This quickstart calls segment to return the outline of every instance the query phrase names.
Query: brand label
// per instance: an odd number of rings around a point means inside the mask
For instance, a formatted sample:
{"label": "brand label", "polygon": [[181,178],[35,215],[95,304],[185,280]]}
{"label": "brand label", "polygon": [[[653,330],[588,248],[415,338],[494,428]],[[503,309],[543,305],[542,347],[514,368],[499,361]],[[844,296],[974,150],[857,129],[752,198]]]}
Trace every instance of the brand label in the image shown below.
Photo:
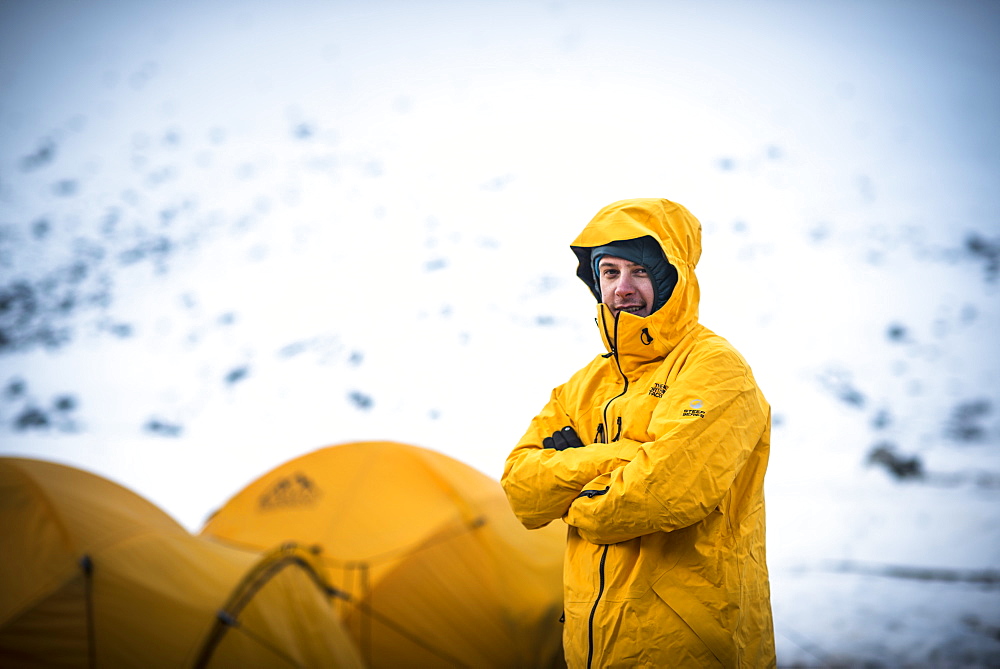
{"label": "brand label", "polygon": [[689,404],[691,408],[683,410],[683,416],[690,416],[704,418],[707,413],[701,409],[704,403],[701,399],[693,399]]}
{"label": "brand label", "polygon": [[303,473],[298,472],[280,479],[259,497],[258,505],[261,510],[269,510],[314,504],[322,494],[314,482]]}

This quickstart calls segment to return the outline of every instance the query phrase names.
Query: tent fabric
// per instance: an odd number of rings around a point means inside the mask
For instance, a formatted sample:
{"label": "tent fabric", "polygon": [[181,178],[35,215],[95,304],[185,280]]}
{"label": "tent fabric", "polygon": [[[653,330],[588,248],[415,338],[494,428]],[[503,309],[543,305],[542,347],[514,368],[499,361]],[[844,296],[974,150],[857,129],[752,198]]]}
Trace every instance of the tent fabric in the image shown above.
{"label": "tent fabric", "polygon": [[281,465],[244,488],[209,519],[201,535],[231,545],[255,549],[290,541],[316,550],[326,579],[343,593],[337,610],[369,667],[565,667],[561,649],[562,565],[565,535],[555,528],[529,533],[513,516],[499,482],[443,454],[415,446],[391,442],[360,442],[322,448]]}
{"label": "tent fabric", "polygon": [[362,667],[359,655],[330,608],[327,591],[321,586],[314,557],[302,548],[289,546],[265,552],[241,550],[194,537],[149,501],[108,480],[71,467],[38,460],[0,457],[0,646],[0,666],[9,667],[229,667]]}

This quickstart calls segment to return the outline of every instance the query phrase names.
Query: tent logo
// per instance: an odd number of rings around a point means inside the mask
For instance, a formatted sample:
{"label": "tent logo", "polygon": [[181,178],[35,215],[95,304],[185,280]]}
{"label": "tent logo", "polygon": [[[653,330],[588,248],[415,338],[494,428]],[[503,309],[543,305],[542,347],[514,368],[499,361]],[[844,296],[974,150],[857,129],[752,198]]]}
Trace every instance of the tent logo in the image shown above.
{"label": "tent logo", "polygon": [[259,508],[264,511],[291,507],[311,505],[316,502],[321,495],[321,492],[314,482],[303,473],[297,472],[291,475],[281,478],[259,497]]}

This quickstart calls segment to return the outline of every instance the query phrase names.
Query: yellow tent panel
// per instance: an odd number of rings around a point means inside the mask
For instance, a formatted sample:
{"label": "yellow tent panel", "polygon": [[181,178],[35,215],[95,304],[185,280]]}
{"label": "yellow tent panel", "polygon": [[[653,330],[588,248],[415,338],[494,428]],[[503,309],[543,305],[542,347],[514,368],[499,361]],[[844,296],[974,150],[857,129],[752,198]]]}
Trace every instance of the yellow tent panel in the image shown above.
{"label": "yellow tent panel", "polygon": [[0,667],[362,667],[358,653],[333,614],[312,554],[292,546],[268,552],[241,550],[194,537],[149,501],[103,478],[60,464],[20,458],[0,459]]}
{"label": "yellow tent panel", "polygon": [[327,580],[342,592],[340,612],[345,625],[369,667],[564,667],[561,646],[561,574],[565,532],[556,526],[529,533],[513,516],[499,482],[443,454],[410,445],[388,442],[362,442],[323,448],[279,466],[239,492],[205,524],[201,534],[232,545],[258,549],[288,541],[315,547]]}

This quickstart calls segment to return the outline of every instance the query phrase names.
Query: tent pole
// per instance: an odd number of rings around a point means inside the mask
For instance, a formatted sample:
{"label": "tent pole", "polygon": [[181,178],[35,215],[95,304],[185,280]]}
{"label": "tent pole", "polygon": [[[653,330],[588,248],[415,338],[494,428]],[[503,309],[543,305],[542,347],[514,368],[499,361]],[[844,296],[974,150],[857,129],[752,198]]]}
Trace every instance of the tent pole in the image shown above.
{"label": "tent pole", "polygon": [[[366,659],[369,666],[372,666],[372,648],[371,629],[372,625],[370,616],[362,616],[362,628],[361,633],[364,646],[366,650]],[[372,594],[370,590],[369,575],[369,565],[364,561],[360,566],[359,572],[360,586],[363,597],[371,603]]]}
{"label": "tent pole", "polygon": [[88,666],[92,669],[96,669],[97,664],[96,649],[96,636],[94,616],[93,595],[93,582],[92,578],[93,570],[93,563],[91,557],[87,554],[85,554],[78,560],[84,576],[84,581],[86,616],[88,649]]}

